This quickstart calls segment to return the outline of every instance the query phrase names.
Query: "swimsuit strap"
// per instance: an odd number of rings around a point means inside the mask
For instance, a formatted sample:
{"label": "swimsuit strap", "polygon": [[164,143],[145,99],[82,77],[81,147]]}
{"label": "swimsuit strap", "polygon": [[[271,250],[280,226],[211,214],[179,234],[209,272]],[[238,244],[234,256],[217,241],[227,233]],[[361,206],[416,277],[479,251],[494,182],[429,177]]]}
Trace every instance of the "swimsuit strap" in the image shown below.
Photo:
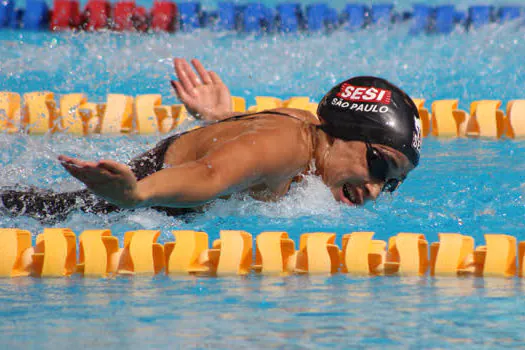
{"label": "swimsuit strap", "polygon": [[303,120],[292,115],[288,113],[279,112],[277,111],[268,110],[259,112],[251,113],[250,113],[239,115],[234,116],[217,122],[219,123],[229,121],[234,121],[243,118],[249,119],[247,118],[254,119],[258,116],[262,114],[267,114],[284,116],[287,117],[301,121],[303,121]]}
{"label": "swimsuit strap", "polygon": [[[205,122],[203,126],[208,126],[224,122],[235,121],[241,119],[254,119],[258,116],[263,114],[267,114],[283,116],[298,120],[302,122],[309,123],[305,121],[290,114],[276,111],[268,110],[270,111],[263,111],[259,112],[236,115],[229,118],[225,119],[219,121]],[[173,138],[172,142],[181,136],[199,129],[191,129],[171,136],[169,139]]]}

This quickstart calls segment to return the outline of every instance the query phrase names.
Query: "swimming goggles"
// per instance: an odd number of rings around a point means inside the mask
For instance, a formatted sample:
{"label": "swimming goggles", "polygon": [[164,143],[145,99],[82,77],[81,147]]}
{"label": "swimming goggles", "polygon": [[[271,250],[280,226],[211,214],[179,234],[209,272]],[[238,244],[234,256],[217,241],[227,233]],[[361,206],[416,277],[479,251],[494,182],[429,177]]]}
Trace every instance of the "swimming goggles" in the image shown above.
{"label": "swimming goggles", "polygon": [[390,166],[391,162],[387,159],[385,155],[376,148],[372,146],[369,142],[364,142],[366,143],[367,151],[366,155],[368,164],[369,172],[371,177],[384,183],[381,192],[393,192],[400,186],[404,179],[391,178],[387,178],[390,171]]}

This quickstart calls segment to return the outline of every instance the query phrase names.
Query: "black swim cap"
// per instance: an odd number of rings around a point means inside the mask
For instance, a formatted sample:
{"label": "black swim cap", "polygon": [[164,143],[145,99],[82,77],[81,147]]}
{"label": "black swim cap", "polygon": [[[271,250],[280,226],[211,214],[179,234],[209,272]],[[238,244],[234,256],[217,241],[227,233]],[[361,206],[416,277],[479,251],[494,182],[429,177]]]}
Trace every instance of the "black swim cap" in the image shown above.
{"label": "black swim cap", "polygon": [[333,137],[349,141],[361,141],[380,144],[391,147],[406,155],[414,166],[418,166],[422,140],[421,123],[417,108],[411,98],[399,88],[382,78],[364,76],[352,78],[335,86],[329,93],[325,95],[319,104],[317,112],[323,123],[318,127]]}

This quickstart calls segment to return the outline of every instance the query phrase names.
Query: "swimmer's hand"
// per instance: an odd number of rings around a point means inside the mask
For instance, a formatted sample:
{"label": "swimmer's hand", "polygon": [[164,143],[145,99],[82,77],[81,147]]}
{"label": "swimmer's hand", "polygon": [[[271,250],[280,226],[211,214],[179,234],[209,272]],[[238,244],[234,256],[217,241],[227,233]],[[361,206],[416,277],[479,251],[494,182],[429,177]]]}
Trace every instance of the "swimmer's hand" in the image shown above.
{"label": "swimmer's hand", "polygon": [[60,155],[58,158],[64,168],[73,176],[85,184],[93,192],[97,195],[105,199],[109,202],[123,208],[134,208],[140,201],[137,189],[137,181],[135,176],[128,166],[111,160],[102,160],[98,162],[90,162],[82,161],[78,159]]}
{"label": "swimmer's hand", "polygon": [[184,104],[186,108],[194,117],[207,121],[216,121],[224,119],[232,115],[232,101],[230,91],[215,72],[206,70],[198,59],[194,59],[191,61],[197,72],[198,76],[185,59],[175,58],[174,65],[178,81],[170,81],[178,97]]}

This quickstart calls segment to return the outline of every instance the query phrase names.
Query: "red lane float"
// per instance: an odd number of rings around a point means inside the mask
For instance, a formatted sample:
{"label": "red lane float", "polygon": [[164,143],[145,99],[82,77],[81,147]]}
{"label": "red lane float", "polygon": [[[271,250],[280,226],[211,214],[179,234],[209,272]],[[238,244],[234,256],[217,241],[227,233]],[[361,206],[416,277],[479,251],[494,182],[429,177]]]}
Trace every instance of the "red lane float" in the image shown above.
{"label": "red lane float", "polygon": [[147,10],[143,7],[136,7],[133,12],[132,18],[132,22],[134,29],[141,32],[145,32],[147,31],[149,27],[148,22],[148,15]]}
{"label": "red lane float", "polygon": [[84,12],[85,28],[87,30],[94,31],[103,29],[108,27],[108,20],[110,16],[111,12],[111,7],[109,1],[103,0],[90,0],[87,4]]}
{"label": "red lane float", "polygon": [[78,0],[55,0],[50,23],[50,29],[54,31],[59,30],[65,30],[73,28],[77,28],[81,24],[80,6]]}
{"label": "red lane float", "polygon": [[120,1],[115,4],[113,11],[113,29],[117,31],[128,31],[133,29],[133,23],[132,19],[135,8],[135,1]]}
{"label": "red lane float", "polygon": [[151,11],[151,28],[155,31],[175,32],[175,27],[177,12],[177,7],[175,3],[168,1],[155,1],[155,2]]}

